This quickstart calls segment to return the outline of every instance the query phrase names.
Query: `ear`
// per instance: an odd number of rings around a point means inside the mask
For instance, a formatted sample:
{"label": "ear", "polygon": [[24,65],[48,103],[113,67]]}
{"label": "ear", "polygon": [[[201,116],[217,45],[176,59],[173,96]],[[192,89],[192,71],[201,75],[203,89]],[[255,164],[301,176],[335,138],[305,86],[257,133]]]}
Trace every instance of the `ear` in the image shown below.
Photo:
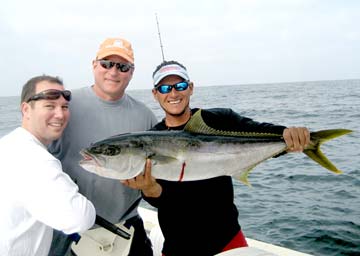
{"label": "ear", "polygon": [[93,71],[95,69],[98,63],[96,60],[94,60],[92,61],[92,65]]}
{"label": "ear", "polygon": [[129,72],[130,72],[130,81],[132,79],[134,71],[135,71],[135,67],[133,68],[131,68]]}
{"label": "ear", "polygon": [[157,90],[153,88],[152,91],[153,96],[156,101],[158,101],[157,96],[158,91]]}
{"label": "ear", "polygon": [[29,119],[30,112],[31,108],[30,103],[22,102],[21,105],[21,111],[23,118]]}
{"label": "ear", "polygon": [[190,95],[193,95],[194,85],[194,83],[193,82],[189,82]]}

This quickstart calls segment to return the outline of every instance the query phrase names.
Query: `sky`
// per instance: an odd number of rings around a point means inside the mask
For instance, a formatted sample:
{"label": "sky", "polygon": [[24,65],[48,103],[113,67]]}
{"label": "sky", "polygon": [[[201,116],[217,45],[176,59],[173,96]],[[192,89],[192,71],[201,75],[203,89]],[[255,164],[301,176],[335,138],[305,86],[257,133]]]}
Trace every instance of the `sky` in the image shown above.
{"label": "sky", "polygon": [[105,0],[2,0],[0,11],[0,47],[2,58],[0,62],[0,96],[19,96],[24,83],[33,76],[44,74],[62,77],[68,90],[94,84],[91,63],[101,42],[108,37],[122,37],[132,42],[135,58],[135,73],[127,89],[152,89],[152,73],[156,66],[162,62],[162,56],[156,18],[158,19],[162,44],[165,60],[177,60],[187,67],[191,79],[196,86],[203,86],[329,80],[360,79],[360,34],[359,23],[360,1],[354,0],[176,0]]}

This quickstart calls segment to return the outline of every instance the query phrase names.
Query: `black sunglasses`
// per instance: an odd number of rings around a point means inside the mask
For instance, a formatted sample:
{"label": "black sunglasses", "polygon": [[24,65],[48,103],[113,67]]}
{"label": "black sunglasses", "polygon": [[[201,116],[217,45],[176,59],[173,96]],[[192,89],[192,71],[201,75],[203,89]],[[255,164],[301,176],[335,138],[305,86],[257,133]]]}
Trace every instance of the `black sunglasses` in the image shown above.
{"label": "black sunglasses", "polygon": [[50,90],[46,90],[34,95],[27,100],[26,102],[35,101],[43,99],[49,100],[53,100],[60,99],[58,98],[62,95],[63,96],[65,100],[70,101],[71,99],[71,91],[67,90],[62,90],[64,91],[53,89],[48,89]]}
{"label": "black sunglasses", "polygon": [[101,66],[106,69],[110,69],[114,66],[116,66],[116,69],[121,72],[127,72],[132,68],[134,68],[134,65],[130,63],[119,63],[108,60],[98,60]]}
{"label": "black sunglasses", "polygon": [[159,91],[162,94],[166,94],[171,92],[173,88],[177,91],[182,91],[186,90],[189,86],[189,82],[187,81],[183,81],[172,85],[162,84],[155,87],[155,89]]}

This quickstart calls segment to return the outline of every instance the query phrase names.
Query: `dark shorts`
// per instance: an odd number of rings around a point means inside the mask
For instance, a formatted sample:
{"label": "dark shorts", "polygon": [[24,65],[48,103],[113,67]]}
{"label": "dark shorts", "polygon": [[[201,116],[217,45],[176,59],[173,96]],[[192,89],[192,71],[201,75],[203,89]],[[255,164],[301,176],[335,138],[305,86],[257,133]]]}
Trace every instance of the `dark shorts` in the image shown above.
{"label": "dark shorts", "polygon": [[[246,241],[245,237],[242,232],[241,229],[233,238],[224,248],[221,252],[224,252],[233,249],[243,247],[248,247],[248,245]],[[162,254],[162,256],[165,256],[165,254]]]}

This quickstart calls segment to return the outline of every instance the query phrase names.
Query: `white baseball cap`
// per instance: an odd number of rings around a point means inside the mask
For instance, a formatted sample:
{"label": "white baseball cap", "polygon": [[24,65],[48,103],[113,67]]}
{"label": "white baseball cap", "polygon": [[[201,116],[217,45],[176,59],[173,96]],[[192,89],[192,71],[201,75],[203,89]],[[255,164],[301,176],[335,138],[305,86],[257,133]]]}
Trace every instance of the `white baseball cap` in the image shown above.
{"label": "white baseball cap", "polygon": [[170,61],[169,64],[167,64],[163,65],[160,69],[155,72],[154,71],[153,78],[154,86],[155,86],[164,78],[171,75],[175,75],[180,77],[187,81],[191,80],[190,79],[187,71],[186,68],[180,65]]}

